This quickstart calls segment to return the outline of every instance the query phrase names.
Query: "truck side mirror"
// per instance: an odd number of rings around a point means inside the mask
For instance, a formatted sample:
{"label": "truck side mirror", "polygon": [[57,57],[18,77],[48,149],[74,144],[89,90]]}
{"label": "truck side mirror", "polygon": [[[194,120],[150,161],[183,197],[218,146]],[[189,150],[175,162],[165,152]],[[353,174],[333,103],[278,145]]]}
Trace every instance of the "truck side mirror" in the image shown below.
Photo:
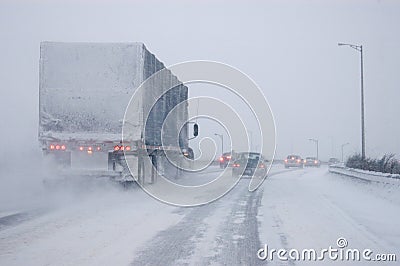
{"label": "truck side mirror", "polygon": [[194,131],[193,134],[194,137],[197,137],[199,132],[198,124],[194,124],[193,131]]}

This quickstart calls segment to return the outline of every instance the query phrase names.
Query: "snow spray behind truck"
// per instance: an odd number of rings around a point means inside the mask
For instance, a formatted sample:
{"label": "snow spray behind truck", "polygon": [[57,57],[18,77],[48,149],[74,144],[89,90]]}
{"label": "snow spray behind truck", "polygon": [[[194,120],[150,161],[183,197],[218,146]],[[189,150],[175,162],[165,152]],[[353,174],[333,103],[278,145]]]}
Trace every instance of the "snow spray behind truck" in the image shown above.
{"label": "snow spray behind truck", "polygon": [[[129,122],[134,124],[135,131],[130,133],[130,138],[122,140],[122,130],[124,114],[132,94],[144,80],[165,67],[142,43],[78,43],[42,42],[40,48],[39,111],[39,140],[44,156],[50,157],[55,169],[62,171],[75,171],[133,180],[138,179],[144,182],[146,176],[151,175],[153,182],[154,176],[150,174],[152,168],[142,161],[143,156],[151,156],[152,164],[166,171],[170,166],[163,153],[164,149],[174,150],[178,153],[187,153],[190,149],[188,145],[188,131],[187,124],[182,128],[169,127],[163,139],[171,137],[170,143],[178,143],[179,147],[163,147],[161,141],[161,129],[165,118],[174,107],[188,99],[188,88],[181,83],[168,91],[154,104],[146,122],[142,114],[147,102],[151,102],[154,92],[162,87],[156,84],[143,94],[134,119]],[[156,81],[162,84],[176,84],[177,78],[170,72],[162,80]],[[187,103],[184,110],[176,114],[175,121],[188,121]],[[125,161],[128,157],[136,162],[137,169],[128,170]],[[144,140],[144,129],[146,132]]]}

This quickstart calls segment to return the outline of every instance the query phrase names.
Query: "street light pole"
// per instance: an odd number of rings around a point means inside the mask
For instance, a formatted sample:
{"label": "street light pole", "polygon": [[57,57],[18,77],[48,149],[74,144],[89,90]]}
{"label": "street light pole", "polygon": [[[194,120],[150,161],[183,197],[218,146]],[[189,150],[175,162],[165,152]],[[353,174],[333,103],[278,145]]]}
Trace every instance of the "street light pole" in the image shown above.
{"label": "street light pole", "polygon": [[365,123],[364,114],[365,116],[364,109],[364,98],[363,71],[363,47],[362,45],[358,45],[342,43],[338,43],[338,46],[348,46],[360,52],[360,59],[361,67],[360,71],[361,79],[361,123],[362,151],[362,157],[363,161],[366,157],[365,150]]}
{"label": "street light pole", "polygon": [[318,161],[319,159],[319,150],[318,145],[319,147],[319,141],[316,139],[309,139],[309,141],[314,141],[312,142],[316,143],[316,155]]}
{"label": "street light pole", "polygon": [[249,130],[248,131],[250,135],[250,150],[252,150],[253,146],[253,132]]}
{"label": "street light pole", "polygon": [[341,145],[341,150],[342,162],[344,162],[344,154],[343,149],[344,151],[344,146],[349,145],[349,143],[345,143]]}
{"label": "street light pole", "polygon": [[364,102],[364,96],[363,77],[363,48],[361,44],[360,46],[361,64],[361,106],[361,111],[362,135],[362,158],[364,161],[366,157],[365,146],[365,121],[364,117],[365,113]]}
{"label": "street light pole", "polygon": [[223,134],[219,134],[215,133],[214,135],[219,136],[221,138],[222,146],[222,153],[221,154],[225,153],[224,152],[224,145]]}

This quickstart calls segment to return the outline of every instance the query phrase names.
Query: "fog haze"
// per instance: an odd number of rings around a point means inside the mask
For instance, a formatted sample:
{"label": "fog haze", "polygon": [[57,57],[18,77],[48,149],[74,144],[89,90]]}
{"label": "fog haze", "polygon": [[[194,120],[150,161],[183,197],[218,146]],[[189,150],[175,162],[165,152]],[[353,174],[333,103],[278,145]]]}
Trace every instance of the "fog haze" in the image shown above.
{"label": "fog haze", "polygon": [[206,60],[219,61],[236,67],[251,77],[265,93],[275,118],[277,135],[277,159],[293,152],[305,156],[314,155],[314,144],[307,139],[312,138],[320,139],[320,158],[340,157],[340,145],[349,142],[346,151],[346,155],[360,151],[360,60],[358,52],[348,47],[337,47],[338,42],[362,44],[364,48],[364,77],[366,116],[366,151],[368,156],[379,156],[385,153],[398,153],[400,149],[400,126],[397,122],[400,108],[397,103],[400,96],[399,85],[400,53],[399,48],[400,3],[393,1],[204,1],[95,1],[1,1],[0,6],[0,25],[2,58],[0,62],[0,78],[2,82],[0,92],[0,117],[3,122],[0,143],[9,153],[1,152],[2,159],[11,155],[20,156],[20,150],[38,152],[37,134],[38,114],[39,45],[41,41],[88,42],[143,42],[151,52],[167,65],[190,60]]}

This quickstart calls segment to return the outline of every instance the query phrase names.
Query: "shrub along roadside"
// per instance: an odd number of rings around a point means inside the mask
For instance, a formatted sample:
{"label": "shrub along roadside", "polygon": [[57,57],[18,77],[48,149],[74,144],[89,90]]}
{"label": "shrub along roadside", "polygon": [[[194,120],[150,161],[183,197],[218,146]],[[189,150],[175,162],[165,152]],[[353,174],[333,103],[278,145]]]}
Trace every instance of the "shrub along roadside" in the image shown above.
{"label": "shrub along roadside", "polygon": [[378,159],[366,158],[363,160],[361,154],[356,154],[351,156],[350,156],[346,162],[346,167],[353,168],[365,170],[385,173],[396,174],[400,174],[400,164],[399,160],[395,159],[395,154],[385,154],[382,158]]}

